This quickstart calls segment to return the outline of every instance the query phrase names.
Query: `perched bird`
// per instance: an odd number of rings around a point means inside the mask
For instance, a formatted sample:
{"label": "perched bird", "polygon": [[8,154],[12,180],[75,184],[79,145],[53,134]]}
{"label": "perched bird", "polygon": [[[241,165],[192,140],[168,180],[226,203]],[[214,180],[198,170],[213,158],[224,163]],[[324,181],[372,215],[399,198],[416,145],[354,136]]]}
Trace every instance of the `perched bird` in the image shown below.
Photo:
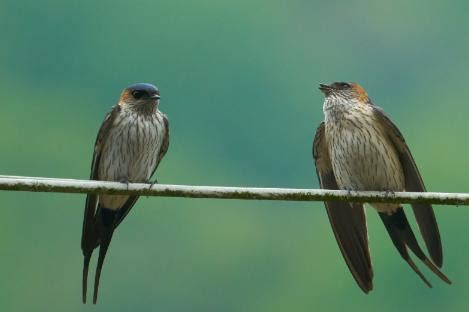
{"label": "perched bird", "polygon": [[[421,177],[408,147],[400,131],[381,109],[373,104],[364,89],[356,83],[336,82],[330,85],[321,84],[319,88],[325,95],[323,110],[325,115],[325,121],[318,126],[313,145],[313,155],[321,188],[361,191],[401,191],[424,192],[425,188]],[[408,222],[401,204],[391,203],[370,203],[378,212],[393,243],[402,257],[429,287],[432,287],[410,257],[408,251],[412,251],[431,271],[448,284],[452,282],[437,268],[442,266],[443,256],[439,231],[432,207],[428,204],[412,204],[413,211],[431,259],[427,257],[420,247]],[[353,276],[361,289],[367,294],[372,288],[373,273],[368,244],[367,227],[363,204],[332,201],[327,201],[325,205],[332,228],[343,256]]]}
{"label": "perched bird", "polygon": [[[145,83],[139,83],[127,87],[121,94],[119,101],[106,116],[97,135],[92,162],[90,180],[96,180],[128,182],[148,182],[166,153],[169,145],[169,125],[167,117],[159,110],[160,95],[159,91],[155,86]],[[101,195],[91,194],[87,196],[85,207],[81,246],[84,257],[82,289],[83,293],[83,303],[86,303],[88,267],[93,250],[99,246],[99,254],[95,276],[93,303],[96,303],[102,266],[108,248],[114,231],[129,212],[137,200],[139,196],[115,195]]]}

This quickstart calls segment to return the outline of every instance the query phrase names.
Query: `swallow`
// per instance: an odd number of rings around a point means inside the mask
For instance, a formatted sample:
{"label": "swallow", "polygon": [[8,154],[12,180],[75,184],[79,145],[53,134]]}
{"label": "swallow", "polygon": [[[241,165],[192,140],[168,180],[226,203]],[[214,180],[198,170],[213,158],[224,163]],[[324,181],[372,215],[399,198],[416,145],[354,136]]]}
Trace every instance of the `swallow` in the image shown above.
{"label": "swallow", "polygon": [[[158,88],[151,84],[145,83],[138,83],[125,88],[122,92],[118,102],[106,116],[99,130],[95,144],[90,176],[91,180],[147,183],[158,167],[169,147],[169,123],[167,117],[159,110],[160,94]],[[97,300],[101,272],[104,260],[115,229],[127,215],[137,201],[139,196],[133,195],[109,195],[89,194],[86,199],[82,232],[81,247],[84,258],[82,286],[82,295],[83,303],[86,303],[88,270],[91,257],[95,248],[99,247],[99,253],[95,275],[94,286],[93,303],[96,304]]]}
{"label": "swallow", "polygon": [[[398,192],[402,191],[417,192],[425,192],[425,186],[404,137],[396,126],[380,107],[374,105],[363,88],[356,83],[336,82],[330,85],[321,84],[319,88],[325,95],[323,107],[325,119],[317,129],[313,145],[313,156],[321,188],[336,190],[375,191]],[[378,213],[394,245],[401,256],[426,285],[431,286],[409,255],[409,250],[443,281],[450,284],[450,280],[440,271],[443,261],[442,246],[437,222],[431,205],[419,203],[412,204],[413,211],[431,260],[426,255],[419,245],[400,203],[369,203]],[[373,272],[368,243],[367,227],[363,204],[333,201],[326,201],[325,206],[334,234],[346,263],[358,285],[367,294],[373,287]]]}

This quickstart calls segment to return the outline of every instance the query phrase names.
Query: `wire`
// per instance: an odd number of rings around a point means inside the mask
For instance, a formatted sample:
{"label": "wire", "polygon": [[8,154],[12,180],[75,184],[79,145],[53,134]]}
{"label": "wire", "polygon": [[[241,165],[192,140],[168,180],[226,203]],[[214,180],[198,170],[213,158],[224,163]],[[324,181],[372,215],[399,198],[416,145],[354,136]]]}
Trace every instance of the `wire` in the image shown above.
{"label": "wire", "polygon": [[469,205],[469,193],[409,192],[346,191],[342,190],[271,188],[200,186],[138,183],[129,183],[67,179],[0,175],[0,190],[9,191],[72,193],[86,193],[128,195],[158,196],[169,197],[226,199],[304,201],[341,201],[360,202],[421,203],[452,205]]}

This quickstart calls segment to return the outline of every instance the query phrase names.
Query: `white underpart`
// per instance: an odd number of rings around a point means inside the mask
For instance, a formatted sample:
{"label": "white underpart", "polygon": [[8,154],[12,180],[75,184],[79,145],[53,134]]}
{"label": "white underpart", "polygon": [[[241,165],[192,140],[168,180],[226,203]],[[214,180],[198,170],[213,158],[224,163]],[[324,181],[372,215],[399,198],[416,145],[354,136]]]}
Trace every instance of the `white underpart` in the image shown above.
{"label": "white underpart", "polygon": [[[156,110],[154,114],[149,116],[143,115],[127,109],[122,109],[119,116],[116,117],[112,128],[103,147],[101,159],[98,174],[100,180],[138,182],[148,182],[156,165],[157,159],[165,134],[165,130],[163,117],[160,111]],[[101,206],[111,209],[120,209],[129,196],[115,195],[104,195],[99,198]]]}
{"label": "white underpart", "polygon": [[[374,117],[372,107],[368,104],[360,103],[356,101],[341,101],[336,98],[331,101],[326,100],[324,106],[326,133],[333,170],[339,187],[346,190],[369,191],[404,191],[405,181],[402,167],[395,148],[381,126]],[[391,212],[398,208],[399,204],[372,203],[371,205],[381,212]]]}

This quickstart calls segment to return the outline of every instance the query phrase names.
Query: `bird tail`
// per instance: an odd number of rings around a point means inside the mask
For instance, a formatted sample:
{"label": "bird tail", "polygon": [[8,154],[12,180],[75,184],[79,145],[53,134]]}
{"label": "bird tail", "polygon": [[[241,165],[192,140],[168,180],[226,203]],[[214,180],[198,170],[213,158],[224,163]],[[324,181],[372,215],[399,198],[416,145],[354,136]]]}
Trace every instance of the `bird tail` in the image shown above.
{"label": "bird tail", "polygon": [[410,257],[407,248],[409,248],[430,270],[446,283],[451,284],[451,282],[427,257],[419,246],[414,234],[411,229],[403,209],[404,208],[400,207],[393,214],[379,213],[379,214],[395,246],[404,260],[406,261],[413,270],[423,281],[427,286],[432,287],[428,281],[418,268]]}
{"label": "bird tail", "polygon": [[82,249],[84,258],[83,268],[82,283],[82,297],[83,303],[86,303],[87,297],[87,284],[89,265],[92,254],[94,250],[99,244],[99,234],[97,231],[96,225],[93,221],[92,223],[88,224],[86,229],[83,233],[82,245]]}
{"label": "bird tail", "polygon": [[101,271],[108,248],[111,241],[115,226],[114,226],[116,214],[116,211],[110,209],[104,208],[100,208],[97,212],[98,226],[99,238],[100,236],[99,245],[100,245],[98,261],[95,274],[94,289],[93,300],[93,304],[96,304],[97,300]]}
{"label": "bird tail", "polygon": [[84,253],[84,263],[83,267],[82,286],[82,299],[83,303],[86,303],[87,291],[87,281],[89,265],[92,253],[92,249],[90,252]]}

